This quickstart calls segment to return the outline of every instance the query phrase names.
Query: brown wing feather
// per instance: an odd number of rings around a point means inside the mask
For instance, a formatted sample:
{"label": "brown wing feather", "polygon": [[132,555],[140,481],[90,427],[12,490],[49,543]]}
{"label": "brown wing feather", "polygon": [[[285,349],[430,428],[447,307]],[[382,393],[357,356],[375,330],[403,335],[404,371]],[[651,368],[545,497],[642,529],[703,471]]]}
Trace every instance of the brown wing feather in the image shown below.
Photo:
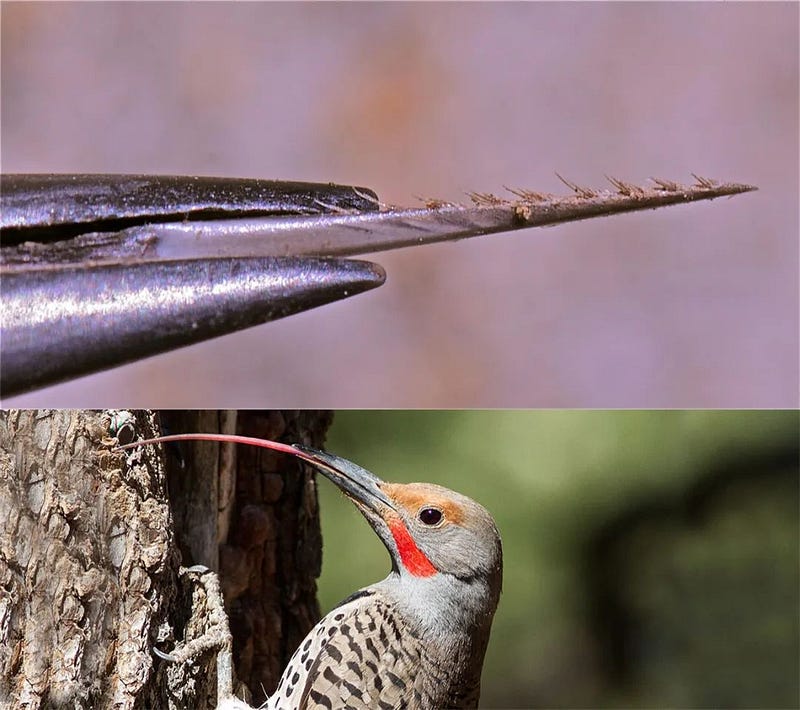
{"label": "brown wing feather", "polygon": [[417,689],[414,680],[420,672],[420,643],[415,637],[401,634],[388,607],[372,598],[371,603],[351,607],[335,626],[331,626],[309,671],[299,706],[301,710],[317,708],[364,710],[390,710],[402,708],[425,708],[431,706]]}

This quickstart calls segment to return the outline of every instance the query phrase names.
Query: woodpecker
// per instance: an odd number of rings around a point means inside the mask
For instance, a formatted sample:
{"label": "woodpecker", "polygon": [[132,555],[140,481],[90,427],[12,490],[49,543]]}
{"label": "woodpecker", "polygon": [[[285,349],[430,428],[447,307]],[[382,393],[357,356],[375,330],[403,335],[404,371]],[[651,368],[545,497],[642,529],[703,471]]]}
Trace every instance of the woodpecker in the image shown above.
{"label": "woodpecker", "polygon": [[502,584],[502,541],[490,512],[464,495],[432,483],[389,483],[346,459],[308,447],[228,435],[175,435],[121,447],[189,438],[248,443],[289,453],[305,460],[336,485],[355,504],[390,553],[391,570],[385,579],[355,592],[324,617],[308,634],[291,658],[276,689],[264,707],[268,710],[303,710],[317,708],[441,710],[445,708],[476,708],[479,700],[482,667]]}
{"label": "woodpecker", "polygon": [[389,484],[365,469],[335,455],[300,446],[293,447],[352,500],[389,551],[393,568],[385,579],[354,593],[329,613],[311,631],[293,655],[276,690],[266,705],[271,710],[318,708],[413,708],[437,710],[444,708],[474,708],[478,705],[482,665],[502,583],[502,552],[500,536],[490,512],[468,497],[431,483]]}

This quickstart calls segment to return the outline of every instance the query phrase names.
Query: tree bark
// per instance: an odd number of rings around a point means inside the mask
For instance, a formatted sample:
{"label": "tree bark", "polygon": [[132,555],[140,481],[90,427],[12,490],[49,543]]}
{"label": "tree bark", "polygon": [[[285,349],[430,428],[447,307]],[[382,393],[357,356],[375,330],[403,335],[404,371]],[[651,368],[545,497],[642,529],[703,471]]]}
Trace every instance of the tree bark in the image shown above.
{"label": "tree bark", "polygon": [[[213,707],[217,700],[217,669],[231,642],[226,635],[230,619],[238,695],[258,703],[274,688],[290,653],[319,616],[315,580],[320,570],[321,542],[314,477],[295,459],[264,450],[203,443],[161,448],[150,446],[117,453],[109,427],[121,442],[158,436],[162,419],[170,433],[194,431],[229,431],[321,447],[331,416],[315,412],[161,412],[4,411],[0,413],[0,704],[24,707]],[[218,573],[226,613],[214,605],[216,576],[186,568],[201,564]],[[152,649],[174,654],[175,661],[162,660]]]}

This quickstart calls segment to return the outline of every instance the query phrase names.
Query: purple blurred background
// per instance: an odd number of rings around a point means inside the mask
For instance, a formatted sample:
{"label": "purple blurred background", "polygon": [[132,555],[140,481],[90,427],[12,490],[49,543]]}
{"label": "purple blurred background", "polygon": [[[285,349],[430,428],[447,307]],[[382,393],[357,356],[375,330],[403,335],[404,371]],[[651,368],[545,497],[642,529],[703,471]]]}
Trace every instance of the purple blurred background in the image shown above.
{"label": "purple blurred background", "polygon": [[223,175],[338,182],[370,186],[389,203],[415,205],[414,194],[466,202],[466,190],[502,192],[502,184],[563,193],[554,170],[583,185],[604,186],[604,173],[638,183],[652,176],[691,182],[689,173],[756,184],[761,191],[731,199],[378,255],[389,275],[381,289],[324,308],[102,374],[7,400],[5,405],[195,407],[794,407],[798,405],[798,4],[492,4],[14,3],[2,7],[2,169],[6,172],[130,172]]}

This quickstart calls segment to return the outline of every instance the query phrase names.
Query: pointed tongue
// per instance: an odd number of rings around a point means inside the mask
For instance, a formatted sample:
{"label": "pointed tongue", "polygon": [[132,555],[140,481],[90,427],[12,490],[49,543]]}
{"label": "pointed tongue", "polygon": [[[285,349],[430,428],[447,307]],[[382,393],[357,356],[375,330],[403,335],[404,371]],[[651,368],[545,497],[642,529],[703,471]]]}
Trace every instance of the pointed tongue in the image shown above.
{"label": "pointed tongue", "polygon": [[[342,484],[349,482],[357,482],[357,478],[345,475],[331,477],[330,472],[347,473],[334,468],[335,463],[347,464],[355,470],[361,472],[362,488],[376,477],[351,463],[328,454],[303,447],[298,447],[268,440],[238,435],[192,433],[168,435],[118,446],[120,450],[158,443],[193,440],[211,441],[252,445],[289,454],[302,459],[318,467],[327,464],[328,471],[321,469],[324,474],[363,503],[367,502],[357,489]],[[417,577],[430,577],[438,571],[416,544],[407,527],[396,513],[385,514],[385,521],[393,537],[402,564],[409,573]],[[386,496],[376,487],[372,494],[382,501],[386,501]]]}
{"label": "pointed tongue", "polygon": [[141,447],[152,444],[185,441],[210,441],[222,443],[230,443],[250,445],[286,453],[313,463],[313,456],[290,445],[265,439],[232,434],[197,433],[185,433],[183,434],[171,434],[145,440],[141,440],[118,446],[115,448],[122,450]]}
{"label": "pointed tongue", "polygon": [[397,517],[392,517],[386,521],[393,537],[403,565],[408,572],[414,576],[421,577],[428,577],[438,572],[425,554],[419,549],[404,523]]}

